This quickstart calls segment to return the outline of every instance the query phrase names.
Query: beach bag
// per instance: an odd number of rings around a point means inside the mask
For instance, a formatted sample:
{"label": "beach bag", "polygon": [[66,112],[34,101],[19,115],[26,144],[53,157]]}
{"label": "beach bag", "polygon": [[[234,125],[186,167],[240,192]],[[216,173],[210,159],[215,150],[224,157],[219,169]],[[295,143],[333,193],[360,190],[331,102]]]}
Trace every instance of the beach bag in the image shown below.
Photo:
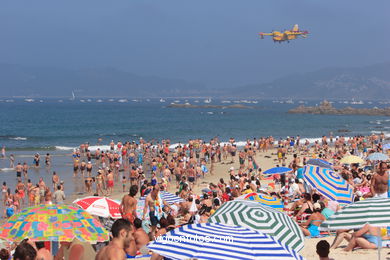
{"label": "beach bag", "polygon": [[14,215],[14,208],[10,207],[11,208],[7,208],[6,213],[7,217],[12,217],[10,216]]}

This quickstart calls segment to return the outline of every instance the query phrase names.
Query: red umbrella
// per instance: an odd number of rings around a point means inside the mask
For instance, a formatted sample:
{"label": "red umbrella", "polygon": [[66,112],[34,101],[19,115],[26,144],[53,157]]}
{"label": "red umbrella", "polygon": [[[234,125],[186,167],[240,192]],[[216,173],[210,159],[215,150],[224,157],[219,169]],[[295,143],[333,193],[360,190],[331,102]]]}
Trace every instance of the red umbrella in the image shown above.
{"label": "red umbrella", "polygon": [[94,215],[106,218],[110,217],[115,219],[117,218],[121,218],[121,214],[119,208],[120,208],[120,204],[119,202],[106,197],[89,196],[89,197],[84,198],[75,200],[73,203],[74,203],[92,215]]}

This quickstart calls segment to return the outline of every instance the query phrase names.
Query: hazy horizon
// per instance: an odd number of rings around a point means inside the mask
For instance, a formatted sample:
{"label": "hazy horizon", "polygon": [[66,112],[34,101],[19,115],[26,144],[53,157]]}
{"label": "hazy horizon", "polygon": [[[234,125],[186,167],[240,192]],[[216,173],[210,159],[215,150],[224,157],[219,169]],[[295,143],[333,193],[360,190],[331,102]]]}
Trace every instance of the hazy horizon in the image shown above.
{"label": "hazy horizon", "polygon": [[[47,0],[32,1],[22,0],[0,2],[0,30],[2,34],[2,46],[0,50],[0,63],[15,64],[24,66],[74,69],[91,68],[113,68],[143,76],[180,79],[192,82],[199,82],[213,88],[242,86],[248,84],[268,82],[278,78],[296,73],[304,73],[330,67],[358,67],[386,62],[390,60],[388,49],[390,45],[390,36],[386,33],[389,26],[388,13],[390,2],[384,0],[372,2],[358,0],[315,2],[307,0],[298,2],[276,1],[271,2],[250,0],[243,2],[224,0],[190,2],[175,0],[161,2],[153,1],[121,1],[111,2],[96,0],[56,2]],[[295,24],[299,24],[300,28],[310,32],[308,39],[300,39],[283,44],[273,43],[272,38],[260,39],[258,33],[291,28]]]}

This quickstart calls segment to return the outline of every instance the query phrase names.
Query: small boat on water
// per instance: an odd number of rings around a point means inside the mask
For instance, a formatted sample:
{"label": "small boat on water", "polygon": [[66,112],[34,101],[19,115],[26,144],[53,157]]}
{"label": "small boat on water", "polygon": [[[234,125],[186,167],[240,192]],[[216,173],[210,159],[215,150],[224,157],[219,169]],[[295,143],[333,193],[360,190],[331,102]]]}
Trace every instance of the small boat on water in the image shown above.
{"label": "small boat on water", "polygon": [[121,103],[125,103],[129,101],[126,99],[119,99],[118,102]]}
{"label": "small boat on water", "polygon": [[100,103],[104,102],[103,101],[102,99],[99,99],[95,102]]}
{"label": "small boat on water", "polygon": [[206,104],[211,103],[212,100],[209,98],[205,100],[204,99],[204,103],[208,103]]}
{"label": "small boat on water", "polygon": [[160,98],[159,102],[163,103],[167,101],[164,100],[166,99]]}
{"label": "small boat on water", "polygon": [[25,102],[34,102],[36,100],[32,99],[24,99]]}

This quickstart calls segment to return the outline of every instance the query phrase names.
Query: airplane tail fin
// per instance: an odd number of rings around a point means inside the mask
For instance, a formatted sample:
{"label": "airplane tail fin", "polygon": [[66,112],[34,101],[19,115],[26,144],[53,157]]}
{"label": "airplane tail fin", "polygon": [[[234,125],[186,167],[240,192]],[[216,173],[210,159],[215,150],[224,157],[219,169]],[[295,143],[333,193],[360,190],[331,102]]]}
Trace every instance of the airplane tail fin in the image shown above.
{"label": "airplane tail fin", "polygon": [[293,27],[292,31],[294,32],[298,32],[299,30],[298,24],[295,24]]}

